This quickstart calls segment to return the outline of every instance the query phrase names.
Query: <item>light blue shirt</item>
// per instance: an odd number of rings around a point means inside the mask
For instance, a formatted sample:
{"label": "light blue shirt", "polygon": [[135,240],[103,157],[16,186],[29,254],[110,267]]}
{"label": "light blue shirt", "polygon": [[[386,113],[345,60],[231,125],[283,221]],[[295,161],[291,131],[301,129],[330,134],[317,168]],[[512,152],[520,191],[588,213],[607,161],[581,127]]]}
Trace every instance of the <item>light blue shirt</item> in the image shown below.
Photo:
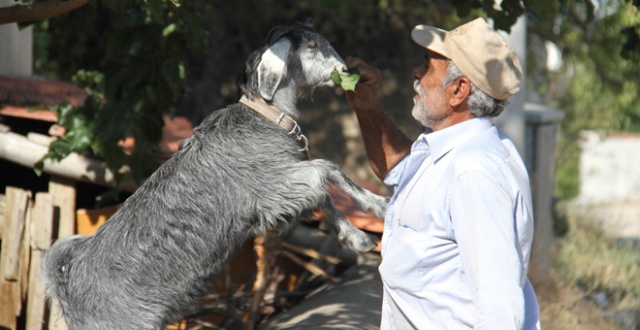
{"label": "light blue shirt", "polygon": [[383,281],[384,290],[381,329],[540,329],[537,299],[527,277],[528,266],[533,236],[533,207],[527,171],[513,143],[486,118],[475,118],[436,132],[421,135],[413,145],[410,154],[388,173],[385,183],[395,191],[387,210],[382,246],[382,262],[379,268]]}

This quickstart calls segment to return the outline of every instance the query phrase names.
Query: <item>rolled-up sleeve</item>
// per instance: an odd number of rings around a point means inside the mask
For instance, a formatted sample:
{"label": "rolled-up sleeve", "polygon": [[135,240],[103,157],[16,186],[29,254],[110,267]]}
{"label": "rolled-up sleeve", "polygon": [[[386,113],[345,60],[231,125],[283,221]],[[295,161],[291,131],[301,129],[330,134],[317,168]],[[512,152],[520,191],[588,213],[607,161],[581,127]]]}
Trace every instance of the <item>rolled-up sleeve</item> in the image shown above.
{"label": "rolled-up sleeve", "polygon": [[518,242],[514,214],[514,193],[507,181],[499,172],[477,171],[470,170],[453,178],[450,193],[452,226],[458,245],[463,268],[473,292],[474,304],[477,321],[474,329],[523,329],[525,306],[521,284],[523,264],[518,251]]}
{"label": "rolled-up sleeve", "polygon": [[410,157],[407,155],[399,162],[393,167],[389,170],[384,179],[384,182],[388,189],[392,192],[396,190],[400,182],[401,176],[405,167],[407,161]]}

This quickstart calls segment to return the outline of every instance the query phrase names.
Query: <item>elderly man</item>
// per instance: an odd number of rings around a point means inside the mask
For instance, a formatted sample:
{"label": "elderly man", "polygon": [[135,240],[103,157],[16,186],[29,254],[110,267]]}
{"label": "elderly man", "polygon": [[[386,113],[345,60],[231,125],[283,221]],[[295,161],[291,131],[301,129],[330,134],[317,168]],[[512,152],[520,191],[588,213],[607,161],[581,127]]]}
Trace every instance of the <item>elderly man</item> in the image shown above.
{"label": "elderly man", "polygon": [[423,134],[413,143],[395,127],[378,105],[378,90],[380,71],[355,58],[347,58],[348,67],[358,67],[362,75],[354,93],[347,92],[346,99],[357,114],[372,169],[394,192],[388,208],[382,242],[382,262],[379,268],[384,286],[381,329],[540,329],[537,299],[527,276],[528,265],[533,235],[533,208],[527,171],[512,141],[491,123],[491,118],[499,115],[521,85],[522,73],[517,56],[506,44],[503,38],[482,19],[476,19],[449,32],[425,25],[414,27],[412,39],[426,50],[425,62],[413,70],[416,92],[412,116],[431,131]]}

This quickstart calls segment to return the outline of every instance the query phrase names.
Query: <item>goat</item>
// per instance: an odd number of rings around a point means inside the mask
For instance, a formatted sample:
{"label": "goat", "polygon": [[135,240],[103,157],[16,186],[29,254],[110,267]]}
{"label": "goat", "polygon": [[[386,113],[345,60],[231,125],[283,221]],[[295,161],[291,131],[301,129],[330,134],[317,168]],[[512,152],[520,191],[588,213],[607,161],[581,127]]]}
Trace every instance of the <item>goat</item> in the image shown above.
{"label": "goat", "polygon": [[[356,228],[335,209],[326,190],[327,184],[334,184],[350,195],[358,207],[383,216],[388,199],[363,189],[348,178],[337,165],[322,159],[308,160],[300,150],[299,141],[306,142],[294,121],[299,115],[296,106],[296,94],[300,88],[312,89],[319,86],[334,86],[330,76],[333,69],[346,70],[344,62],[328,42],[310,27],[300,23],[274,28],[267,36],[267,45],[251,54],[238,81],[239,90],[244,94],[241,102],[213,112],[194,129],[194,135],[182,143],[179,151],[157,169],[93,236],[75,236],[57,241],[46,254],[43,271],[48,296],[58,300],[67,323],[74,330],[113,329],[161,329],[196,309],[198,300],[206,294],[215,275],[238,247],[251,236],[274,230],[281,230],[310,209],[322,209],[337,229],[340,240],[357,251],[368,251],[376,245],[369,236]],[[256,103],[271,110],[279,109],[283,114],[272,120],[254,110]],[[281,128],[282,124],[292,124],[290,133]]]}

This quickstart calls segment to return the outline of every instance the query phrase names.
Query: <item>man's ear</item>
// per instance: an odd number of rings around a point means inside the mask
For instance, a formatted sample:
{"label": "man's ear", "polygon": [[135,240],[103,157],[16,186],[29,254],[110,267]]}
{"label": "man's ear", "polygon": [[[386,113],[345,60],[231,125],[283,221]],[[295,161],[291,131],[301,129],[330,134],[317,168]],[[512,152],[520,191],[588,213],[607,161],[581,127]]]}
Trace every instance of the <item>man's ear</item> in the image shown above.
{"label": "man's ear", "polygon": [[461,105],[465,103],[470,93],[471,89],[471,83],[469,79],[465,77],[459,77],[448,87],[448,91],[450,94],[449,102],[452,107],[456,107]]}

